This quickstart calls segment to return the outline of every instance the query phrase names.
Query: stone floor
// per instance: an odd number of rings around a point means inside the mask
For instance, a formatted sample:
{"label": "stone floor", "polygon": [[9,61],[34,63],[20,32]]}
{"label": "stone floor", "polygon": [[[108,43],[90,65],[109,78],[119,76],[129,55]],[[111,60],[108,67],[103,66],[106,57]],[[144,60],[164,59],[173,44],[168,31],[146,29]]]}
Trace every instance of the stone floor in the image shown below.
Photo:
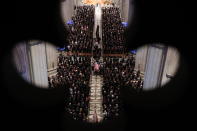
{"label": "stone floor", "polygon": [[103,80],[102,76],[97,75],[93,75],[91,76],[90,85],[90,101],[89,106],[88,121],[91,122],[96,122],[94,115],[95,116],[97,117],[97,121],[99,122],[103,120],[103,113],[102,104],[103,100],[102,93]]}
{"label": "stone floor", "polygon": [[[93,122],[93,123],[97,122],[101,122],[103,119],[103,109],[102,104],[103,100],[102,91],[103,81],[103,77],[99,75],[94,75],[94,73],[92,70],[92,74],[90,78],[90,101],[89,105],[88,120],[89,122]],[[102,11],[102,6],[98,5],[99,6],[95,6],[95,14],[94,19],[95,21],[93,34],[93,38],[96,38],[96,31],[98,24],[99,26],[99,36],[102,37]],[[101,39],[100,47],[103,51],[102,44],[102,38]],[[101,54],[100,63],[104,62],[103,61],[102,56]],[[94,63],[94,59],[92,56],[91,61],[91,63]],[[95,46],[95,43],[94,44]]]}

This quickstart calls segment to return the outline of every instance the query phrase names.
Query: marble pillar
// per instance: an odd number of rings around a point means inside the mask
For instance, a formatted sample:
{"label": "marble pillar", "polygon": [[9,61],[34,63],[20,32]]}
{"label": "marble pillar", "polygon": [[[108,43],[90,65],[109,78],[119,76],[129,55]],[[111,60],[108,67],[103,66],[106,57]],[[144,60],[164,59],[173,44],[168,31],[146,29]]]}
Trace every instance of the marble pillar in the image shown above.
{"label": "marble pillar", "polygon": [[53,75],[57,73],[57,65],[58,61],[57,63],[58,55],[59,54],[56,47],[48,43],[46,43],[46,52],[47,64],[47,68],[48,74],[49,76]]}
{"label": "marble pillar", "polygon": [[21,76],[27,81],[31,82],[30,65],[29,67],[30,62],[29,64],[28,53],[27,46],[26,42],[22,42],[18,44],[13,50],[13,61],[16,68],[16,69]]}
{"label": "marble pillar", "polygon": [[135,70],[140,70],[143,74],[145,71],[146,59],[147,55],[148,47],[147,45],[144,46],[137,49],[136,57],[135,66]]}
{"label": "marble pillar", "polygon": [[32,83],[40,87],[47,88],[48,88],[48,81],[47,66],[46,49],[46,44],[44,42],[38,41],[31,41],[29,44],[30,54],[29,58],[31,61],[31,65],[30,63],[31,69],[32,79]]}
{"label": "marble pillar", "polygon": [[144,85],[143,89],[146,90],[155,89],[153,88],[160,87],[161,85],[161,81],[163,73],[164,66],[166,58],[166,54],[167,50],[165,46],[161,45],[149,45],[147,54],[146,63],[144,79]]}
{"label": "marble pillar", "polygon": [[[176,74],[177,70],[179,66],[180,55],[177,49],[172,47],[168,47],[166,59],[164,68],[163,72],[162,81],[162,85],[163,85],[170,81],[172,77],[173,78]],[[171,77],[168,77],[169,76]]]}
{"label": "marble pillar", "polygon": [[123,15],[121,15],[124,22],[128,22],[129,12],[130,4],[130,0],[122,0],[122,13],[121,14]]}
{"label": "marble pillar", "polygon": [[65,23],[69,20],[71,20],[71,18],[74,14],[74,6],[77,4],[74,2],[79,2],[76,0],[66,0],[62,2],[61,1],[61,5],[62,15],[64,23]]}

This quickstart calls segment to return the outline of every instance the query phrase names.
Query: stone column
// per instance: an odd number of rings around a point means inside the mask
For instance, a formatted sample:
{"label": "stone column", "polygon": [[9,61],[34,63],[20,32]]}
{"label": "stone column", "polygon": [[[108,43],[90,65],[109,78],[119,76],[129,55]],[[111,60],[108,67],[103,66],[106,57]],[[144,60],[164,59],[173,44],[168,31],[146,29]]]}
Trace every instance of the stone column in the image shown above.
{"label": "stone column", "polygon": [[46,50],[47,64],[48,73],[49,77],[51,75],[53,75],[57,73],[57,66],[58,52],[55,46],[52,45],[48,43],[46,43]]}
{"label": "stone column", "polygon": [[30,49],[30,53],[29,60],[31,60],[31,64],[30,65],[31,67],[32,83],[36,85],[44,88],[48,88],[48,79],[47,68],[46,51],[45,43],[44,43],[40,41],[31,41],[29,44]]}
{"label": "stone column", "polygon": [[166,47],[161,45],[150,45],[148,48],[146,64],[145,70],[144,81],[144,85],[143,89],[145,90],[149,90],[157,87],[161,85],[161,81],[163,72],[164,65],[166,57]]}
{"label": "stone column", "polygon": [[136,57],[135,66],[135,70],[140,70],[143,74],[145,71],[146,59],[147,55],[148,47],[147,45],[142,47],[141,47],[137,49]]}
{"label": "stone column", "polygon": [[130,0],[125,0],[124,4],[123,8],[124,6],[124,12],[125,12],[124,16],[125,22],[128,22],[129,12],[130,4]]}
{"label": "stone column", "polygon": [[61,5],[62,15],[64,23],[65,23],[69,20],[71,19],[72,15],[74,15],[74,10],[75,2],[77,1],[71,0],[66,0],[62,2],[61,1]]}
{"label": "stone column", "polygon": [[[177,49],[172,47],[168,47],[166,59],[165,66],[164,65],[164,70],[162,78],[162,85],[163,85],[170,81],[170,79],[174,77],[178,68],[179,64],[180,55]],[[171,78],[167,77],[168,74]]]}
{"label": "stone column", "polygon": [[13,61],[18,72],[24,79],[30,82],[31,82],[30,68],[29,64],[28,53],[26,42],[23,42],[19,44],[14,48],[13,53]]}

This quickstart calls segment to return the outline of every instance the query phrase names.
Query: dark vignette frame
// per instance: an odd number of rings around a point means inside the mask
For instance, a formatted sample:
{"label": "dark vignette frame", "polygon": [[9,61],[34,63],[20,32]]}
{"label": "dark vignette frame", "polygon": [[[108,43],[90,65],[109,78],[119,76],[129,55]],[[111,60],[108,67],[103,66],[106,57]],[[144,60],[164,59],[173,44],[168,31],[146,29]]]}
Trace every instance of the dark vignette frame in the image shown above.
{"label": "dark vignette frame", "polygon": [[[11,50],[15,44],[21,41],[35,39],[47,41],[60,46],[66,42],[66,38],[67,32],[63,25],[63,21],[61,17],[61,10],[59,1],[53,0],[44,0],[40,1],[36,0],[22,1],[17,1],[16,3],[11,0],[7,7],[11,11],[7,11],[6,23],[9,23],[4,34],[5,44],[0,48],[2,61],[1,66],[2,81],[1,82],[1,93],[3,109],[2,116],[3,120],[8,119],[9,126],[5,126],[9,129],[11,128],[23,130],[80,130],[102,130],[100,129],[109,130],[121,130],[140,129],[144,127],[149,128],[153,128],[156,126],[163,126],[164,122],[166,127],[172,126],[177,127],[181,127],[187,125],[186,120],[189,121],[191,116],[192,118],[195,113],[194,86],[193,84],[195,65],[192,60],[194,49],[191,44],[194,42],[192,29],[188,29],[192,26],[188,21],[189,19],[184,8],[187,4],[180,1],[172,0],[159,0],[161,1],[151,0],[147,1],[143,0],[134,1],[135,9],[135,14],[130,27],[125,34],[127,41],[127,47],[130,49],[134,49],[148,43],[158,42],[163,44],[167,44],[178,48],[182,56],[179,70],[175,80],[167,84],[165,88],[156,90],[151,92],[145,92],[139,95],[126,88],[122,89],[122,98],[124,102],[124,120],[121,119],[108,122],[102,124],[94,125],[73,121],[70,119],[68,114],[64,115],[64,97],[62,89],[47,91],[49,90],[35,89],[33,86],[26,83],[19,77],[12,66],[10,59],[11,57]],[[192,16],[192,12],[188,15]],[[185,120],[182,118],[186,116]]]}

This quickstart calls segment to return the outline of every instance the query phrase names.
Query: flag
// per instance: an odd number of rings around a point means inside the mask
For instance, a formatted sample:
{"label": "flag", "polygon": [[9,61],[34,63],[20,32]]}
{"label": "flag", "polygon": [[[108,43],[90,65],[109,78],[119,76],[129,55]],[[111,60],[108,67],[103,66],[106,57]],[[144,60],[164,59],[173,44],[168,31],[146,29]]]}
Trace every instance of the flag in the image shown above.
{"label": "flag", "polygon": [[67,23],[69,25],[73,25],[74,24],[73,20],[68,20]]}
{"label": "flag", "polygon": [[125,27],[129,26],[128,25],[128,23],[126,22],[122,22],[122,25]]}
{"label": "flag", "polygon": [[94,69],[95,71],[99,71],[100,65],[97,63],[94,64]]}

